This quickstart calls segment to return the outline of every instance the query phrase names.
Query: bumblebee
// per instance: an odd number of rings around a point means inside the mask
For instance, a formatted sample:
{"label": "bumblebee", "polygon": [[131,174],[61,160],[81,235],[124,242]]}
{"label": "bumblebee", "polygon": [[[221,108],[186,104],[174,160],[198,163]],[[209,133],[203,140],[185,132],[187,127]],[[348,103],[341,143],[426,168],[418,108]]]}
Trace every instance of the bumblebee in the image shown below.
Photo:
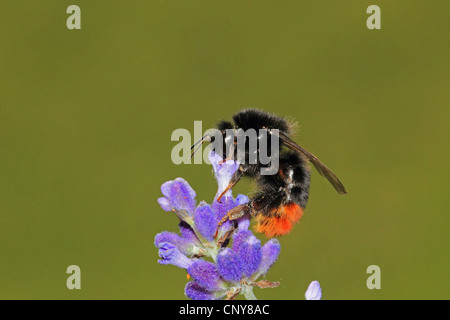
{"label": "bumblebee", "polygon": [[[268,147],[268,152],[278,151],[279,159],[278,171],[271,175],[262,175],[260,169],[268,165],[258,160],[256,163],[243,162],[230,181],[229,185],[217,199],[219,202],[227,190],[231,190],[242,177],[249,177],[255,181],[257,186],[257,191],[248,203],[236,207],[228,212],[219,223],[218,227],[226,221],[237,219],[247,214],[255,218],[256,222],[255,230],[270,238],[284,235],[290,232],[295,224],[301,219],[309,198],[310,180],[311,173],[308,164],[312,163],[319,173],[330,182],[340,195],[348,192],[335,174],[314,155],[299,145],[291,139],[294,127],[293,122],[266,112],[255,109],[245,109],[236,113],[233,117],[233,122],[222,120],[217,126],[225,144],[230,137],[226,134],[228,130],[247,130],[252,129],[257,131],[261,129],[267,130],[268,136],[257,135],[258,147],[263,141]],[[278,149],[274,151],[269,142],[272,135],[279,139]],[[228,152],[224,151],[223,158],[237,160],[236,152]],[[214,142],[214,137],[206,136],[193,145],[191,150],[199,143],[207,141]],[[250,154],[249,144],[246,144],[245,155],[247,160]]]}

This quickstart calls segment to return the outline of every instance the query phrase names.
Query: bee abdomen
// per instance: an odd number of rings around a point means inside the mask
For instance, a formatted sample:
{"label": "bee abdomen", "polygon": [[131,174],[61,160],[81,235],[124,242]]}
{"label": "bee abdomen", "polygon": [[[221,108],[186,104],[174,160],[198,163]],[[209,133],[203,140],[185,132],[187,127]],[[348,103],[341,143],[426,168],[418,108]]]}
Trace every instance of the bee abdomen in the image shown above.
{"label": "bee abdomen", "polygon": [[303,208],[293,202],[274,208],[266,213],[261,213],[257,215],[256,220],[257,223],[255,227],[257,232],[263,233],[266,237],[270,238],[283,235],[289,233],[292,229],[295,223],[299,221],[303,214]]}

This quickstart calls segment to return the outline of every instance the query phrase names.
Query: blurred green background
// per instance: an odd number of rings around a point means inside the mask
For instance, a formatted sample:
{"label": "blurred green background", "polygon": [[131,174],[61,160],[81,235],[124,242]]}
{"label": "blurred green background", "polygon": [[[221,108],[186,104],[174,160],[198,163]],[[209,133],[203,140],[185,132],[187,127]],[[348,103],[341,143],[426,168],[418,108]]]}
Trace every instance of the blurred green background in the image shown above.
{"label": "blurred green background", "polygon": [[[184,299],[185,272],[174,267],[158,265],[154,237],[161,230],[176,231],[177,217],[160,209],[157,203],[162,182],[183,176],[197,192],[197,199],[211,201],[217,189],[209,165],[173,165],[170,159],[172,131],[181,127],[193,132],[193,121],[202,119],[204,130],[245,107],[255,107],[297,119],[302,128],[295,139],[333,169],[350,192],[340,197],[327,182],[313,170],[310,202],[301,221],[289,235],[281,238],[282,252],[266,279],[282,281],[280,288],[254,291],[259,299],[304,299],[304,293],[311,280],[320,280],[324,299],[450,299],[449,208],[449,110],[450,2],[445,0],[421,1],[277,1],[65,1],[43,1],[1,1],[0,12],[0,299]],[[382,30],[368,30],[366,8],[373,3],[381,6]],[[66,267],[75,264],[81,267],[81,290],[66,289]],[[66,29],[67,7],[73,3],[81,7],[81,30]],[[381,290],[368,290],[366,268],[373,264],[381,267]],[[238,184],[235,193],[247,193],[253,187],[248,180]]]}

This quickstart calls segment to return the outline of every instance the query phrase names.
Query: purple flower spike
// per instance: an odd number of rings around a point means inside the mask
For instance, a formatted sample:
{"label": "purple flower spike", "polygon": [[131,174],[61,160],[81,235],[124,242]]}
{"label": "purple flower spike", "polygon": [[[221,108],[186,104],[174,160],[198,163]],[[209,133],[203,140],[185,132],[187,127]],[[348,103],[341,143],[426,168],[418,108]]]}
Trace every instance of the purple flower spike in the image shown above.
{"label": "purple flower spike", "polygon": [[212,241],[215,232],[217,227],[218,221],[214,212],[210,205],[203,202],[196,208],[194,217],[195,225],[199,233],[207,240]]}
{"label": "purple flower spike", "polygon": [[171,264],[181,268],[187,269],[192,265],[193,261],[181,253],[175,245],[165,242],[158,244],[159,251],[158,253],[162,260],[158,260],[158,263],[163,264]]}
{"label": "purple flower spike", "polygon": [[185,293],[187,297],[193,300],[213,300],[220,299],[221,297],[212,292],[207,290],[199,285],[197,282],[193,281],[189,282],[188,282],[185,288]]}
{"label": "purple flower spike", "polygon": [[270,239],[262,248],[262,259],[261,264],[259,268],[259,273],[262,275],[266,274],[270,268],[276,261],[280,252],[281,248],[281,246],[278,240],[276,239]]}
{"label": "purple flower spike", "polygon": [[188,274],[201,286],[205,288],[206,290],[211,291],[215,291],[220,289],[222,280],[221,280],[216,264],[202,260],[197,260],[191,264],[187,270]]}
{"label": "purple flower spike", "polygon": [[185,180],[181,178],[176,178],[175,180],[164,183],[161,187],[162,194],[165,196],[166,200],[163,198],[159,198],[158,202],[163,209],[164,210],[169,209],[169,202],[172,209],[180,210],[180,211],[184,210],[193,215],[196,205],[196,199],[195,201],[196,193]]}
{"label": "purple flower spike", "polygon": [[[262,288],[273,288],[278,286],[280,282],[272,282],[265,279],[258,281],[259,277],[266,274],[277,258],[280,251],[280,245],[278,240],[272,239],[263,246],[249,229],[250,223],[250,215],[245,215],[233,221],[226,221],[217,229],[220,220],[231,210],[241,205],[248,203],[249,198],[244,195],[232,196],[232,190],[228,190],[221,198],[221,202],[217,202],[217,197],[225,190],[234,174],[239,168],[239,163],[232,160],[223,162],[221,156],[211,152],[209,156],[218,185],[217,193],[211,204],[201,201],[197,206],[195,198],[197,194],[184,179],[180,178],[164,183],[161,188],[163,196],[157,200],[162,209],[166,211],[174,211],[180,220],[178,234],[167,231],[156,234],[154,242],[161,260],[157,260],[161,264],[171,264],[186,270],[192,280],[185,285],[185,293],[187,297],[196,300],[233,299],[241,293],[247,299],[256,299],[252,289],[256,286]],[[236,224],[238,229],[233,229]]]}
{"label": "purple flower spike", "polygon": [[239,257],[243,264],[244,274],[245,276],[250,277],[259,267],[261,263],[262,256],[262,252],[261,243],[254,235],[247,237],[242,246],[241,250],[239,250]]}
{"label": "purple flower spike", "polygon": [[308,287],[308,288],[305,294],[305,299],[308,300],[321,300],[322,294],[321,288],[319,282],[317,281],[312,281]]}
{"label": "purple flower spike", "polygon": [[236,253],[232,249],[226,248],[220,251],[218,255],[217,262],[219,272],[223,279],[227,281],[233,281],[235,282],[240,280],[242,276],[243,268],[240,260]]}

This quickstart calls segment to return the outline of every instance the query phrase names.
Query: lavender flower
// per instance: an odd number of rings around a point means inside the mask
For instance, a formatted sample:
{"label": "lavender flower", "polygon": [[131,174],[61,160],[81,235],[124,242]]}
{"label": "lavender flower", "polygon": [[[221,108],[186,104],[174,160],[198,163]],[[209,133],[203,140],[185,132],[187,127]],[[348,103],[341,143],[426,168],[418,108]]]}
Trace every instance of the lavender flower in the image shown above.
{"label": "lavender flower", "polygon": [[320,285],[318,281],[312,281],[308,287],[308,288],[305,294],[305,299],[308,300],[321,300],[322,294]]}
{"label": "lavender flower", "polygon": [[[214,237],[219,222],[226,214],[230,210],[249,201],[248,196],[240,195],[234,198],[231,190],[227,191],[219,203],[216,199],[225,189],[233,175],[239,167],[238,163],[231,160],[224,162],[220,156],[212,152],[209,156],[218,185],[217,193],[211,205],[203,201],[197,205],[195,192],[185,180],[180,178],[164,183],[161,188],[164,197],[159,198],[158,202],[163,210],[176,213],[180,221],[178,234],[166,231],[160,233],[155,236],[155,245],[159,250],[160,264],[170,264],[186,270],[192,281],[188,282],[185,288],[185,293],[188,298],[195,299],[233,299],[239,294],[243,294],[246,299],[256,299],[253,291],[254,285],[262,288],[277,287],[280,283],[258,279],[266,274],[277,259],[281,248],[278,240],[272,239],[263,245],[248,228],[250,224],[250,217],[244,216],[236,221],[237,229],[234,222],[228,221],[220,226],[216,237]],[[226,247],[231,240],[231,247]]]}
{"label": "lavender flower", "polygon": [[163,259],[158,261],[158,263],[163,264],[171,264],[181,268],[185,268],[186,269],[191,266],[193,262],[180,252],[178,248],[174,245],[170,243],[166,242],[158,243],[159,252],[159,256]]}

